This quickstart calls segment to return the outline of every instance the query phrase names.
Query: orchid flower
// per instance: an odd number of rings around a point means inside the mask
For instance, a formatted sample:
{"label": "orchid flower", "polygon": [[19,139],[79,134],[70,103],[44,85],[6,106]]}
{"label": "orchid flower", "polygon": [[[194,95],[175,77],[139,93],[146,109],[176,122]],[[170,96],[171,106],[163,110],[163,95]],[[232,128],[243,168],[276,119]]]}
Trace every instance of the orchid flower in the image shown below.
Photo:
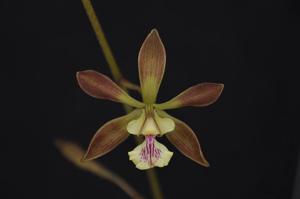
{"label": "orchid flower", "polygon": [[225,85],[217,83],[201,83],[189,88],[167,102],[161,103],[156,103],[157,94],[165,71],[166,57],[165,49],[157,30],[153,29],[146,38],[139,52],[138,61],[139,77],[143,102],[135,99],[130,96],[107,76],[92,70],[86,70],[77,73],[77,78],[79,85],[84,92],[93,97],[100,99],[105,99],[126,104],[136,109],[126,115],[112,120],[103,125],[96,133],[92,139],[83,160],[91,160],[103,156],[112,150],[125,140],[130,134],[138,136],[144,136],[144,141],[128,153],[130,160],[134,163],[137,168],[142,170],[157,167],[164,167],[168,164],[173,154],[162,144],[155,139],[164,135],[182,154],[201,165],[208,167],[209,165],[203,154],[198,140],[194,132],[188,125],[166,113],[165,110],[191,106],[202,107],[207,106],[215,102],[219,97]]}

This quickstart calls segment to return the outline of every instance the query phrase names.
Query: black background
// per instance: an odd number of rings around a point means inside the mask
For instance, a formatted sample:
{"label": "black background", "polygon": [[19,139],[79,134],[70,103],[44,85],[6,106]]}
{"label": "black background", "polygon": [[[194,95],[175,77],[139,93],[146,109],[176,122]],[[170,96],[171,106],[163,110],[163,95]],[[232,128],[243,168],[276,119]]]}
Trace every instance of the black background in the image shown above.
{"label": "black background", "polygon": [[[291,129],[289,123],[292,104],[290,97],[290,69],[295,65],[299,18],[296,14],[294,5],[287,1],[227,1],[219,0],[194,2],[172,1],[106,1],[94,0],[94,7],[100,19],[115,56],[125,76],[138,84],[137,56],[141,43],[152,28],[158,29],[167,51],[167,68],[158,98],[159,102],[165,101],[192,85],[205,81],[225,83],[225,89],[220,99],[214,105],[204,108],[187,108],[168,112],[191,125],[199,138],[205,154],[211,165],[210,169],[201,167],[183,156],[163,138],[159,140],[175,153],[168,167],[157,170],[160,177],[162,189],[166,198],[191,198],[214,199],[222,198],[241,199],[291,199],[294,186],[299,140],[298,132]],[[117,187],[88,173],[81,171],[65,160],[53,146],[53,139],[63,138],[75,141],[86,148],[94,132],[105,122],[123,114],[122,106],[113,102],[96,100],[88,96],[79,89],[75,77],[76,70],[94,69],[110,76],[110,73],[80,0],[65,1],[59,0],[50,1],[2,1],[1,6],[2,32],[5,36],[1,45],[5,52],[2,57],[2,97],[3,129],[1,133],[2,160],[1,185],[1,198],[97,198],[128,198],[125,194]],[[145,173],[136,169],[128,159],[127,152],[136,146],[131,137],[113,151],[99,160],[101,162],[128,180],[144,195],[150,198],[150,194]]]}

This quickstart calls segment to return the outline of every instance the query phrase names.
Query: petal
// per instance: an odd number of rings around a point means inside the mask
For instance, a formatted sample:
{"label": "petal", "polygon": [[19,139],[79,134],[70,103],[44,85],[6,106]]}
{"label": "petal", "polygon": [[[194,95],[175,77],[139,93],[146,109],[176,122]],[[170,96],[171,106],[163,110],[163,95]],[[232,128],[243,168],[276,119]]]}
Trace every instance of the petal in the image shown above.
{"label": "petal", "polygon": [[156,122],[153,118],[154,117],[148,117],[145,122],[141,131],[141,134],[146,136],[147,135],[159,135],[160,133],[159,127],[158,126]]}
{"label": "petal", "polygon": [[173,155],[173,152],[171,152],[162,144],[157,141],[155,141],[156,148],[158,148],[161,152],[161,157],[156,161],[155,166],[160,167],[162,167],[167,166],[170,160]]}
{"label": "petal", "polygon": [[171,118],[164,117],[164,118],[159,116],[156,112],[156,110],[154,110],[154,117],[146,117],[145,110],[143,109],[141,115],[136,119],[129,122],[127,126],[127,130],[130,134],[139,135],[164,135],[165,133],[173,131],[175,127],[175,123],[174,122]]}
{"label": "petal", "polygon": [[203,166],[208,167],[209,165],[208,161],[205,158],[203,154],[198,140],[197,137],[193,131],[188,125],[181,121],[169,115],[165,112],[163,111],[159,111],[160,115],[172,117],[172,118],[175,122],[175,129],[174,131],[167,134],[166,135],[167,139],[184,155],[194,161]]}
{"label": "petal", "polygon": [[128,133],[136,135],[139,135],[145,122],[145,113],[144,109],[140,110],[142,111],[141,115],[136,119],[129,122],[127,126],[127,129]]}
{"label": "petal", "polygon": [[122,117],[117,118],[110,121],[103,125],[96,133],[92,139],[90,143],[87,151],[83,159],[86,160],[90,160],[104,155],[112,150],[127,138],[129,134],[127,133],[126,126],[129,121],[133,119],[138,117],[141,113],[141,110],[137,109]]}
{"label": "petal", "polygon": [[223,84],[215,83],[201,83],[191,87],[172,99],[164,103],[159,104],[155,104],[155,108],[156,107],[160,109],[171,109],[178,108],[186,106],[193,106],[202,107],[207,106],[213,103],[218,99],[221,94],[224,87],[224,85]]}
{"label": "petal", "polygon": [[144,104],[138,101],[131,97],[108,77],[98,72],[91,70],[87,70],[83,71],[77,72],[77,80],[81,89],[89,95],[96,98],[101,99],[105,99],[130,105],[131,106],[140,108],[144,106]]}
{"label": "petal", "polygon": [[168,132],[170,132],[174,130],[175,129],[175,125],[174,121],[170,118],[166,117],[161,117],[158,115],[156,109],[154,112],[154,117],[157,124],[159,128],[160,132],[160,134],[161,136]]}
{"label": "petal", "polygon": [[143,99],[146,103],[150,104],[155,102],[160,85],[164,74],[166,59],[166,55],[164,46],[156,29],[153,29],[147,37],[141,47],[138,58],[139,74],[140,81]]}
{"label": "petal", "polygon": [[139,145],[133,150],[128,153],[129,157],[130,160],[133,161],[137,168],[143,170],[155,167],[162,167],[167,166],[173,154],[173,152],[171,152],[163,145],[157,141],[155,140],[155,136],[146,136],[146,138],[143,143]]}

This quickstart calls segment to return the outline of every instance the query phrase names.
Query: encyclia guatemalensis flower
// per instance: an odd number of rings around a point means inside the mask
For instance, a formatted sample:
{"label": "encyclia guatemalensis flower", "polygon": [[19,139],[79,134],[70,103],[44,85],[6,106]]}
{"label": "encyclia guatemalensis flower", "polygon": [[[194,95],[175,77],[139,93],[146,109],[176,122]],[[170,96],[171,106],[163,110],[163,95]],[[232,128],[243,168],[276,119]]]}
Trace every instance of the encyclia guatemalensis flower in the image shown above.
{"label": "encyclia guatemalensis flower", "polygon": [[86,70],[77,73],[77,79],[81,89],[91,96],[100,99],[105,99],[126,104],[136,109],[126,115],[112,120],[103,125],[95,134],[90,143],[87,151],[84,160],[90,160],[104,155],[112,150],[123,141],[131,134],[145,137],[143,142],[128,153],[130,161],[133,161],[138,169],[148,169],[154,167],[162,167],[168,165],[173,153],[168,150],[165,146],[157,141],[156,138],[165,135],[170,142],[184,155],[203,166],[210,166],[203,154],[200,145],[196,136],[192,129],[183,122],[167,114],[164,110],[178,108],[186,106],[192,106],[201,107],[209,105],[215,102],[219,97],[225,85],[217,83],[201,83],[189,88],[167,102],[161,103],[156,103],[157,94],[165,71],[166,55],[164,46],[156,29],[154,29],[149,34],[142,45],[138,57],[138,66],[141,91],[143,102],[138,101],[130,96],[107,76],[92,70]]}

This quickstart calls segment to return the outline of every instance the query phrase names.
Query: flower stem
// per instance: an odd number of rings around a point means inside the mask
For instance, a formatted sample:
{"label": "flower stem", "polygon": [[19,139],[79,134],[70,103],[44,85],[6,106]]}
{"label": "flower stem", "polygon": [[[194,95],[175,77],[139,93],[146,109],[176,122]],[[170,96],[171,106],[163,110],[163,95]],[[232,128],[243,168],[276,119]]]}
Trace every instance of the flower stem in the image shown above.
{"label": "flower stem", "polygon": [[54,143],[57,148],[62,154],[65,158],[72,162],[74,165],[83,170],[88,171],[93,174],[103,179],[105,179],[115,184],[116,185],[125,192],[133,199],[144,199],[144,197],[138,193],[135,189],[122,178],[115,173],[98,162],[97,162],[93,160],[86,162],[83,163],[81,160],[85,153],[85,151],[78,145],[77,144],[70,141],[60,140],[62,139],[57,139]]}
{"label": "flower stem", "polygon": [[103,30],[95,12],[95,10],[94,10],[90,0],[82,0],[83,5],[87,14],[97,39],[99,43],[104,54],[106,60],[109,66],[113,77],[118,83],[122,76],[121,72],[113,55],[109,45],[107,41]]}
{"label": "flower stem", "polygon": [[151,190],[152,190],[152,194],[154,199],[163,199],[163,197],[160,187],[157,174],[156,173],[154,168],[147,170],[147,175]]}
{"label": "flower stem", "polygon": [[[115,81],[127,92],[127,89],[119,82],[122,80],[123,76],[114,57],[110,47],[107,41],[103,30],[99,20],[92,5],[90,0],[81,0],[83,4],[85,10],[87,14],[91,24],[94,31],[99,44],[103,52],[105,58],[112,73],[112,75]],[[159,184],[158,178],[154,169],[146,170],[148,179],[153,196],[154,199],[163,199],[163,197]],[[124,108],[127,113],[131,111],[133,109],[132,108],[124,104]],[[139,142],[138,138],[136,141]]]}

